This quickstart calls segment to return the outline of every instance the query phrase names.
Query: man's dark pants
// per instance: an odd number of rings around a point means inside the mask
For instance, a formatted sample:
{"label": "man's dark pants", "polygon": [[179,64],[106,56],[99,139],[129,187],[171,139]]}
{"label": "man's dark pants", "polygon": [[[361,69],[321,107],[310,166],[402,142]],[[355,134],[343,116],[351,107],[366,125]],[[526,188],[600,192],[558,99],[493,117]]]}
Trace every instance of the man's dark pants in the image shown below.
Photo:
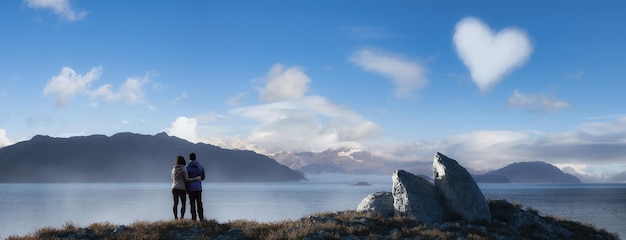
{"label": "man's dark pants", "polygon": [[189,199],[190,197],[191,212],[192,220],[196,220],[198,216],[200,220],[204,220],[203,208],[202,199],[202,191],[188,191]]}

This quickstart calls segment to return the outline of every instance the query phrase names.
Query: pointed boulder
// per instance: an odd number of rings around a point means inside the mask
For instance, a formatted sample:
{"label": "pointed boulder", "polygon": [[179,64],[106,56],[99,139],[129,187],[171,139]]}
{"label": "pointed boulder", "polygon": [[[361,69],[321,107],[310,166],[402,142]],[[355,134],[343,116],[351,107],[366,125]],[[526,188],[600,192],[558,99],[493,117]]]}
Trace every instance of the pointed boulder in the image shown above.
{"label": "pointed boulder", "polygon": [[434,157],[433,165],[436,189],[440,193],[444,200],[444,204],[449,213],[457,215],[468,221],[484,221],[491,222],[491,215],[489,207],[485,197],[472,177],[467,170],[463,167],[455,160],[447,157],[441,153],[437,152]]}
{"label": "pointed boulder", "polygon": [[394,202],[394,207],[396,211],[415,217],[418,220],[424,222],[435,222],[443,220],[446,214],[441,198],[437,192],[433,183],[423,178],[407,172],[403,170],[398,170],[393,173],[393,186],[392,191]]}

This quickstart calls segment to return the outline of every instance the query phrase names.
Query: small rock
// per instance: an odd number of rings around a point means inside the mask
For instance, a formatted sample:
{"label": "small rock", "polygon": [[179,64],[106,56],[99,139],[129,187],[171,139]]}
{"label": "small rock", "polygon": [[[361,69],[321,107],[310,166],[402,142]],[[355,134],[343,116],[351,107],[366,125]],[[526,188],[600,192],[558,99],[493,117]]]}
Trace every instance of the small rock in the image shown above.
{"label": "small rock", "polygon": [[394,204],[394,200],[393,196],[391,192],[377,192],[369,195],[364,198],[359,204],[356,209],[356,211],[365,211],[386,216],[390,216],[395,213]]}
{"label": "small rock", "polygon": [[113,232],[114,233],[120,233],[128,229],[127,228],[125,225],[121,225],[116,228],[115,229]]}
{"label": "small rock", "polygon": [[453,229],[456,228],[456,224],[452,222],[446,222],[442,224],[438,227],[439,230],[444,231],[448,231]]}
{"label": "small rock", "polygon": [[227,235],[218,235],[216,239],[219,240],[231,240],[232,238],[231,236]]}
{"label": "small rock", "polygon": [[401,236],[402,234],[402,233],[399,229],[395,228],[390,232],[389,236],[390,235],[395,238],[397,238]]}
{"label": "small rock", "polygon": [[340,238],[340,240],[359,240],[359,238],[357,236],[353,235],[348,235],[350,236],[345,236]]}

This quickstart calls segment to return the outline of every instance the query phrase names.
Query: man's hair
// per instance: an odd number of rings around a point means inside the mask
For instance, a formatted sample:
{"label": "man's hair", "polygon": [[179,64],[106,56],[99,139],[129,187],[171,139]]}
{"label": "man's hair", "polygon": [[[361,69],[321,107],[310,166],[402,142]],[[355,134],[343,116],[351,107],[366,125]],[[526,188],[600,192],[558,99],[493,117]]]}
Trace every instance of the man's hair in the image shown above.
{"label": "man's hair", "polygon": [[191,154],[190,152],[189,159],[192,161],[196,160],[196,154],[192,152]]}
{"label": "man's hair", "polygon": [[183,156],[177,156],[176,163],[178,165],[185,165],[186,163],[186,162]]}

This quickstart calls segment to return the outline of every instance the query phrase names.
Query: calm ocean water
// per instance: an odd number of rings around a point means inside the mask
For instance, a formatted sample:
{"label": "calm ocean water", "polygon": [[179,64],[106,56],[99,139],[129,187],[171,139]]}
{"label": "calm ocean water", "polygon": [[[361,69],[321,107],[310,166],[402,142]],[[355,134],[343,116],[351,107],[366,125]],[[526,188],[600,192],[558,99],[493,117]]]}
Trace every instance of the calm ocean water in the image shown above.
{"label": "calm ocean water", "polygon": [[[22,235],[46,226],[61,227],[68,221],[80,226],[86,226],[91,223],[108,221],[115,224],[129,224],[138,220],[161,220],[174,218],[171,209],[172,200],[169,183],[103,183],[99,184],[0,184],[0,240],[12,235]],[[203,195],[206,216],[221,222],[239,219],[248,219],[262,221],[274,221],[286,219],[297,219],[312,213],[354,209],[365,196],[376,191],[391,191],[391,177],[380,177],[346,176],[335,178],[315,178],[305,182],[283,183],[205,183]],[[626,184],[586,184],[566,185],[544,184],[485,184],[480,187],[488,198],[515,201],[539,210],[543,214],[566,217],[575,220],[590,223],[626,237]],[[349,186],[360,181],[368,181],[373,186]]]}

